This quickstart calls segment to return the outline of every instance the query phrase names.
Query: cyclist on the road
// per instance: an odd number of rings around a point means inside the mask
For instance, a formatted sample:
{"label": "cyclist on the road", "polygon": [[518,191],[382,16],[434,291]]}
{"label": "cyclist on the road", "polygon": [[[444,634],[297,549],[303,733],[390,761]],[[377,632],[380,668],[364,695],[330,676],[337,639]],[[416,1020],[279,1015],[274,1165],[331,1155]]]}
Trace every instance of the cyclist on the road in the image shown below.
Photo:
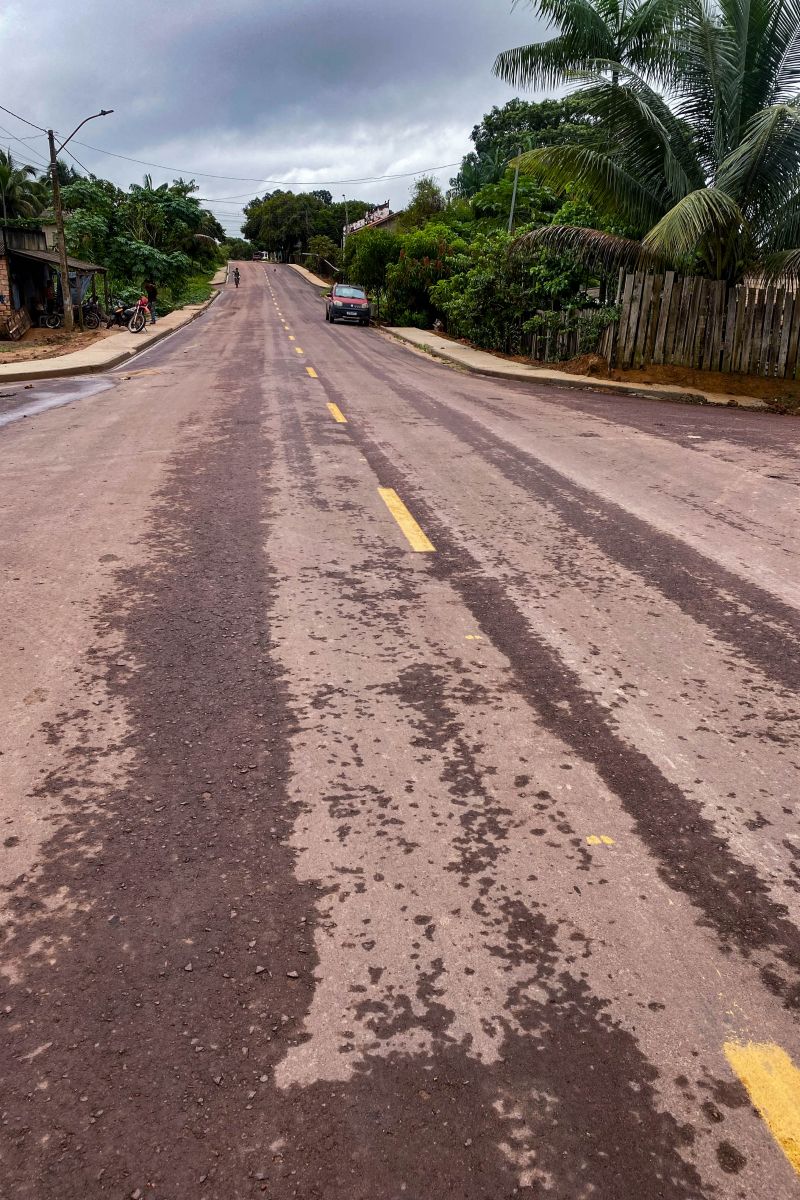
{"label": "cyclist on the road", "polygon": [[235,286],[238,289],[240,281],[240,273],[238,267],[234,269],[233,275]]}

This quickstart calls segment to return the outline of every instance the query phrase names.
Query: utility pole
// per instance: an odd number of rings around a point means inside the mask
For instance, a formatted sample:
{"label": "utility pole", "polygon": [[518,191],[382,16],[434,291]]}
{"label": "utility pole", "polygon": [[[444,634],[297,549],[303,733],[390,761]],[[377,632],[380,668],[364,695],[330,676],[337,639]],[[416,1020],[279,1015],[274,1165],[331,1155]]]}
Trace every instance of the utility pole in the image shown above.
{"label": "utility pole", "polygon": [[347,199],[345,194],[342,195],[345,206],[345,223],[342,234],[342,249],[344,252],[347,234],[346,231],[349,224],[348,205]]}
{"label": "utility pole", "polygon": [[69,282],[69,272],[60,188],[57,157],[78,130],[90,120],[110,114],[114,110],[103,110],[84,119],[57,149],[53,129],[47,131],[49,145],[54,214],[56,226],[64,319],[65,330],[69,333],[73,332],[74,324],[71,289]]}
{"label": "utility pole", "polygon": [[[4,187],[0,179],[0,198],[2,199],[3,217],[4,224],[7,221],[6,203]],[[10,146],[7,150],[7,159],[9,170],[9,176],[11,169],[11,153]]]}
{"label": "utility pole", "polygon": [[64,325],[67,333],[71,333],[74,326],[72,298],[69,280],[69,274],[60,188],[60,183],[58,175],[57,154],[53,130],[49,129],[48,133],[53,201],[53,205],[57,236],[57,246],[59,257],[59,271],[61,278],[62,301],[64,313]]}
{"label": "utility pole", "polygon": [[517,151],[517,161],[515,169],[514,181],[508,227],[509,236],[512,233],[515,211],[519,177],[519,157],[521,150],[518,146]]}

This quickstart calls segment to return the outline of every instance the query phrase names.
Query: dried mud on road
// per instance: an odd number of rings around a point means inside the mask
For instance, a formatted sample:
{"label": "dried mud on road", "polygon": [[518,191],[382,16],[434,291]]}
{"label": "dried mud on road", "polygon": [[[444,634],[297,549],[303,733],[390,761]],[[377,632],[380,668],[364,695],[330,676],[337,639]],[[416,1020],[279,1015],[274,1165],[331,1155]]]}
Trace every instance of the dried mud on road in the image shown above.
{"label": "dried mud on road", "polygon": [[[757,520],[730,483],[726,532],[714,557],[707,542],[724,523],[699,483],[694,510],[641,476],[694,452],[637,410],[606,420],[575,409],[588,398],[522,411],[519,391],[470,382],[358,331],[326,327],[304,282],[252,265],[207,321],[152,353],[140,373],[85,403],[140,417],[101,466],[107,478],[129,457],[163,459],[155,494],[132,524],[129,553],[101,554],[105,583],[85,613],[87,643],[66,650],[61,704],[13,754],[38,781],[24,800],[45,829],[35,852],[9,834],[5,849],[20,871],[6,883],[0,1017],[0,1198],[14,1200],[302,1198],[306,1200],[506,1200],[518,1195],[584,1200],[687,1200],[780,1195],[790,1171],[722,1055],[723,1039],[749,1022],[788,1042],[797,1022],[799,954],[788,787],[798,768],[790,734],[800,638],[796,609],[767,586],[791,542],[758,545],[758,576],[734,569]],[[43,462],[51,428],[76,445],[93,420],[59,408],[13,435]],[[413,555],[379,499],[377,485],[396,488],[431,537],[436,553]],[[783,452],[737,426],[713,444],[762,464]],[[605,453],[629,458],[635,495],[596,483]],[[69,627],[70,582],[31,613]],[[174,436],[150,423],[180,386],[183,420]],[[720,755],[708,755],[695,723],[705,705]],[[611,436],[594,458],[568,424]],[[740,469],[720,457],[710,462],[707,492]],[[658,637],[685,648],[686,662],[649,652]],[[68,479],[80,506],[101,503],[96,491]],[[49,449],[54,495],[67,471]],[[287,320],[304,335],[301,352],[285,338]],[[337,403],[349,423],[333,424],[325,403]]]}

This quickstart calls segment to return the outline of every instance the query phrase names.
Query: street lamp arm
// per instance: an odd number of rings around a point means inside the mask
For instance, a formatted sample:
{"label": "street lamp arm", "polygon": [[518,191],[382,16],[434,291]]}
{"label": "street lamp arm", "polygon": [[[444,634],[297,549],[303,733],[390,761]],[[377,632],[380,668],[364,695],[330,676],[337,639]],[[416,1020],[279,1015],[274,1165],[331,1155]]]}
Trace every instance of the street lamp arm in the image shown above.
{"label": "street lamp arm", "polygon": [[[64,326],[67,333],[71,335],[73,328],[73,310],[69,276],[69,269],[58,169],[58,155],[82,126],[92,119],[110,114],[114,110],[103,110],[85,118],[61,144],[56,150],[54,129],[47,129],[49,147],[51,180],[54,218],[56,227],[59,265],[58,269],[61,281],[61,288],[64,313]],[[79,307],[79,317],[83,329],[82,311]]]}
{"label": "street lamp arm", "polygon": [[56,154],[60,153],[72,138],[80,129],[84,125],[89,121],[96,118],[111,114],[115,110],[101,110],[99,113],[89,116],[82,121],[79,124],[57,149]]}

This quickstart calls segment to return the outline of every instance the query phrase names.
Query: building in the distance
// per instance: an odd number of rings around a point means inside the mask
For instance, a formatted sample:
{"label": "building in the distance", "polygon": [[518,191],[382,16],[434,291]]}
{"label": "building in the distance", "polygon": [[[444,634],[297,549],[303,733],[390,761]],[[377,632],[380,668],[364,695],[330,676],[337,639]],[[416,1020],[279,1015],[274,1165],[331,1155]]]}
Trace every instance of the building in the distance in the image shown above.
{"label": "building in the distance", "polygon": [[345,225],[343,232],[344,238],[363,229],[379,227],[392,231],[395,229],[400,213],[391,211],[388,199],[385,203],[370,210],[358,221]]}

